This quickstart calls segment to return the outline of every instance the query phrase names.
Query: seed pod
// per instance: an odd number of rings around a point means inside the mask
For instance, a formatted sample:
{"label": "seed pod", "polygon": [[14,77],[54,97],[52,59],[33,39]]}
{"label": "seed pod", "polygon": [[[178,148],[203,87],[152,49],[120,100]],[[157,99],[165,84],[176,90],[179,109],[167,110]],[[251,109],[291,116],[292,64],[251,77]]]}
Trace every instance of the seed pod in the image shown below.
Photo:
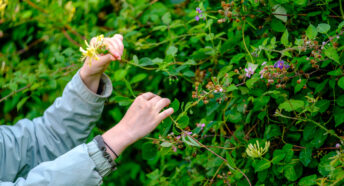
{"label": "seed pod", "polygon": [[301,83],[301,79],[298,79],[297,82],[297,84],[300,84]]}
{"label": "seed pod", "polygon": [[250,17],[250,18],[254,19],[252,18],[255,18],[255,15],[251,14]]}
{"label": "seed pod", "polygon": [[222,15],[224,15],[224,11],[222,10],[218,10],[218,13]]}
{"label": "seed pod", "polygon": [[227,11],[226,16],[229,18],[233,17],[232,16],[232,12],[231,11]]}

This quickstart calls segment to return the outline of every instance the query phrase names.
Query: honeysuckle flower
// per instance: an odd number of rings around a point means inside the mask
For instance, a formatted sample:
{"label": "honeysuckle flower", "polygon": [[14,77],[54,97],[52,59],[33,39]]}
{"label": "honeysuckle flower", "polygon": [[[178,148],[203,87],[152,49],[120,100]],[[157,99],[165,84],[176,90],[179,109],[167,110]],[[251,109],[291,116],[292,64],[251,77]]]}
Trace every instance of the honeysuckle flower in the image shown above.
{"label": "honeysuckle flower", "polygon": [[259,142],[257,139],[255,144],[249,144],[246,150],[247,155],[253,158],[260,158],[265,154],[267,153],[270,145],[270,142],[268,141],[265,142],[265,144],[264,148],[260,146]]}
{"label": "honeysuckle flower", "polygon": [[82,57],[81,59],[82,61],[86,59],[88,57],[90,58],[89,63],[94,59],[97,61],[99,60],[99,50],[103,47],[105,47],[103,43],[104,39],[104,35],[99,35],[98,37],[97,35],[95,42],[90,44],[85,40],[86,48],[86,50],[81,47],[80,48],[81,54],[82,52]]}
{"label": "honeysuckle flower", "polygon": [[278,60],[274,65],[274,68],[278,68],[282,70],[283,68],[287,69],[291,66],[290,65],[282,60]]}
{"label": "honeysuckle flower", "polygon": [[4,16],[2,15],[6,12],[4,11],[8,3],[8,0],[0,0],[0,12],[1,16]]}
{"label": "honeysuckle flower", "polygon": [[245,72],[246,72],[245,76],[249,78],[251,77],[251,74],[252,76],[254,72],[252,68],[250,67],[246,68],[245,67]]}

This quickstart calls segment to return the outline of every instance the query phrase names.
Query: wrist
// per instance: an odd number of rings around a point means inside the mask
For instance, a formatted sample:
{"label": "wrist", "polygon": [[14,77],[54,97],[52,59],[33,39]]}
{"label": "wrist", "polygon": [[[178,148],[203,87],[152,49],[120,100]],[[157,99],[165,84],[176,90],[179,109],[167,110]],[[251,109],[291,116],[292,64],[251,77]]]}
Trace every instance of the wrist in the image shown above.
{"label": "wrist", "polygon": [[99,87],[99,83],[101,78],[101,74],[96,74],[90,75],[84,67],[83,66],[80,70],[79,74],[81,78],[84,83],[92,92],[97,93],[98,87]]}
{"label": "wrist", "polygon": [[[130,145],[135,142],[131,136],[129,134],[126,128],[119,123],[120,124],[118,124],[106,132],[102,135],[103,138],[105,143],[107,143],[113,151],[115,151],[117,155],[119,155]],[[107,146],[107,151],[111,156],[114,160],[116,157],[116,156]]]}

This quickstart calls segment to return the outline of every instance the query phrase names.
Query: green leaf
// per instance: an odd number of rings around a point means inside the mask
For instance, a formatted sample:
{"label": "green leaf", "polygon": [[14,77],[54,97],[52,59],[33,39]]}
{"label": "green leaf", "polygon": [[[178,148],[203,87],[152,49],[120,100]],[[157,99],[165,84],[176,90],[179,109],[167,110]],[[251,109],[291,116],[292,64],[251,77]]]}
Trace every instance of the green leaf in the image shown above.
{"label": "green leaf", "polygon": [[295,171],[294,166],[290,165],[286,165],[284,169],[284,176],[290,181],[296,181],[298,177],[297,176]]}
{"label": "green leaf", "polygon": [[147,74],[143,73],[141,73],[136,75],[130,80],[130,84],[133,84],[139,82],[143,80],[147,77]]}
{"label": "green leaf", "polygon": [[279,149],[275,150],[274,149],[272,163],[275,164],[279,163],[280,161],[284,159],[286,155],[284,151]]}
{"label": "green leaf", "polygon": [[188,70],[188,71],[183,72],[183,75],[187,77],[194,77],[195,75],[196,74],[192,71]]}
{"label": "green leaf", "polygon": [[295,2],[293,3],[299,6],[306,6],[306,5],[308,1],[309,0],[296,0],[292,1]]}
{"label": "green leaf", "polygon": [[272,124],[270,124],[266,129],[264,134],[264,138],[268,140],[271,138],[276,137],[281,135],[281,131],[279,126]]}
{"label": "green leaf", "polygon": [[146,66],[153,65],[154,64],[150,58],[146,57],[142,58],[139,60],[139,65],[143,67]]}
{"label": "green leaf", "polygon": [[231,84],[230,86],[226,88],[226,92],[229,92],[239,89],[235,86],[237,85]]}
{"label": "green leaf", "polygon": [[115,70],[114,77],[115,82],[116,81],[120,81],[121,80],[126,76],[127,72],[125,69],[120,69],[116,71]]}
{"label": "green leaf", "polygon": [[172,102],[170,106],[173,108],[175,114],[179,109],[180,103],[178,99],[175,98],[173,102]]}
{"label": "green leaf", "polygon": [[339,76],[343,75],[343,73],[341,69],[340,68],[336,68],[338,69],[331,71],[327,73],[327,75],[334,76]]}
{"label": "green leaf", "polygon": [[323,90],[326,85],[328,81],[328,79],[325,80],[321,83],[316,86],[314,94],[316,94],[321,91]]}
{"label": "green leaf", "polygon": [[25,97],[19,101],[16,107],[17,107],[17,111],[19,111],[25,103],[30,97]]}
{"label": "green leaf", "polygon": [[177,49],[174,45],[171,45],[171,47],[170,45],[166,51],[166,55],[169,56],[175,56],[178,51],[178,47]]}
{"label": "green leaf", "polygon": [[307,167],[311,161],[312,159],[312,149],[310,148],[305,147],[307,148],[302,149],[299,155],[299,158],[301,162],[302,162],[305,167]]}
{"label": "green leaf", "polygon": [[336,107],[334,113],[335,127],[337,127],[342,124],[344,123],[344,116],[343,112],[344,114],[344,109],[342,108]]}
{"label": "green leaf", "polygon": [[306,36],[310,39],[315,39],[318,33],[316,28],[311,24],[310,24],[306,31]]}
{"label": "green leaf", "polygon": [[304,107],[304,101],[300,100],[296,100],[290,99],[292,100],[288,100],[279,105],[279,109],[284,110],[288,112],[295,111]]}
{"label": "green leaf", "polygon": [[187,135],[182,135],[182,141],[187,144],[193,146],[201,147],[200,146],[197,142]]}
{"label": "green leaf", "polygon": [[320,100],[316,102],[315,106],[321,109],[318,111],[321,113],[323,113],[328,109],[330,105],[330,101],[328,100]]}
{"label": "green leaf", "polygon": [[281,38],[281,43],[285,46],[287,47],[289,43],[288,40],[289,34],[287,29],[286,29],[283,34]]}
{"label": "green leaf", "polygon": [[231,60],[230,63],[233,64],[231,63],[239,64],[239,62],[244,56],[245,58],[245,53],[240,53],[235,55],[234,55]]}
{"label": "green leaf", "polygon": [[319,24],[318,23],[317,30],[320,34],[321,33],[325,34],[326,33],[330,30],[330,25],[323,23]]}
{"label": "green leaf", "polygon": [[155,145],[154,145],[151,143],[145,143],[144,145],[143,143],[142,150],[142,158],[146,160],[150,160],[154,158],[155,158],[157,153]]}
{"label": "green leaf", "polygon": [[250,79],[246,81],[246,86],[250,89],[252,89],[253,88],[255,84],[259,79],[258,77],[254,77],[250,78]]}
{"label": "green leaf", "polygon": [[164,141],[166,142],[161,143],[160,146],[165,147],[171,147],[172,145],[172,143],[168,142]]}
{"label": "green leaf", "polygon": [[282,14],[280,15],[274,15],[276,18],[282,20],[283,22],[287,22],[287,15],[286,17],[287,12],[285,8],[282,6],[278,4],[274,6],[273,9],[274,10],[273,13],[276,14]]}
{"label": "green leaf", "polygon": [[271,162],[269,160],[263,159],[261,160],[255,160],[252,164],[253,168],[254,166],[255,172],[259,172],[269,168],[271,166]]}
{"label": "green leaf", "polygon": [[328,48],[324,50],[325,55],[339,64],[340,64],[339,60],[339,56],[335,48],[331,47]]}
{"label": "green leaf", "polygon": [[317,180],[317,175],[315,174],[314,174],[301,178],[298,184],[300,186],[310,186],[317,185],[316,178]]}
{"label": "green leaf", "polygon": [[189,122],[189,117],[187,115],[183,115],[178,121],[179,125],[179,127],[184,128],[188,126]]}
{"label": "green leaf", "polygon": [[306,124],[306,125],[303,131],[303,138],[305,141],[309,141],[310,140],[314,137],[314,133],[316,132],[316,127],[314,125],[310,124]]}
{"label": "green leaf", "polygon": [[341,77],[338,82],[338,86],[343,89],[344,89],[344,77]]}
{"label": "green leaf", "polygon": [[165,13],[162,17],[162,20],[164,24],[169,25],[171,22],[172,21],[170,12]]}
{"label": "green leaf", "polygon": [[340,95],[340,96],[336,98],[336,104],[342,107],[344,107],[344,95]]}
{"label": "green leaf", "polygon": [[233,123],[240,123],[238,122],[242,121],[242,114],[240,112],[236,111],[232,112],[231,112],[228,117],[229,121]]}

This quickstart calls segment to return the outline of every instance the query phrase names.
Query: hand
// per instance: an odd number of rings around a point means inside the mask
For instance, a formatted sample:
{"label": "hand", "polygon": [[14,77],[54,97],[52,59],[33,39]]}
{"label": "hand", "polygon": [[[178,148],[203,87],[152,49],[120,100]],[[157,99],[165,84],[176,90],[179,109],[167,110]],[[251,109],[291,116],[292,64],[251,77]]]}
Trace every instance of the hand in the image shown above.
{"label": "hand", "polygon": [[[124,46],[123,45],[123,39],[122,35],[118,34],[117,34],[110,38],[104,38],[104,44],[109,52],[108,54],[100,54],[99,59],[100,60],[97,60],[93,59],[90,64],[89,58],[86,58],[85,62],[80,70],[80,76],[83,81],[89,89],[96,93],[98,89],[100,79],[102,74],[106,69],[110,63],[111,61],[120,60],[123,53]],[[92,38],[90,43],[91,47],[96,42],[96,38]]]}
{"label": "hand", "polygon": [[[136,98],[128,110],[125,115],[119,123],[111,129],[102,135],[105,142],[119,155],[125,148],[139,139],[143,137],[155,129],[162,120],[169,116],[174,112],[173,108],[169,108],[161,112],[162,109],[170,104],[170,100],[166,98],[162,98],[159,96],[149,92],[141,95]],[[111,154],[111,151],[107,151]]]}

